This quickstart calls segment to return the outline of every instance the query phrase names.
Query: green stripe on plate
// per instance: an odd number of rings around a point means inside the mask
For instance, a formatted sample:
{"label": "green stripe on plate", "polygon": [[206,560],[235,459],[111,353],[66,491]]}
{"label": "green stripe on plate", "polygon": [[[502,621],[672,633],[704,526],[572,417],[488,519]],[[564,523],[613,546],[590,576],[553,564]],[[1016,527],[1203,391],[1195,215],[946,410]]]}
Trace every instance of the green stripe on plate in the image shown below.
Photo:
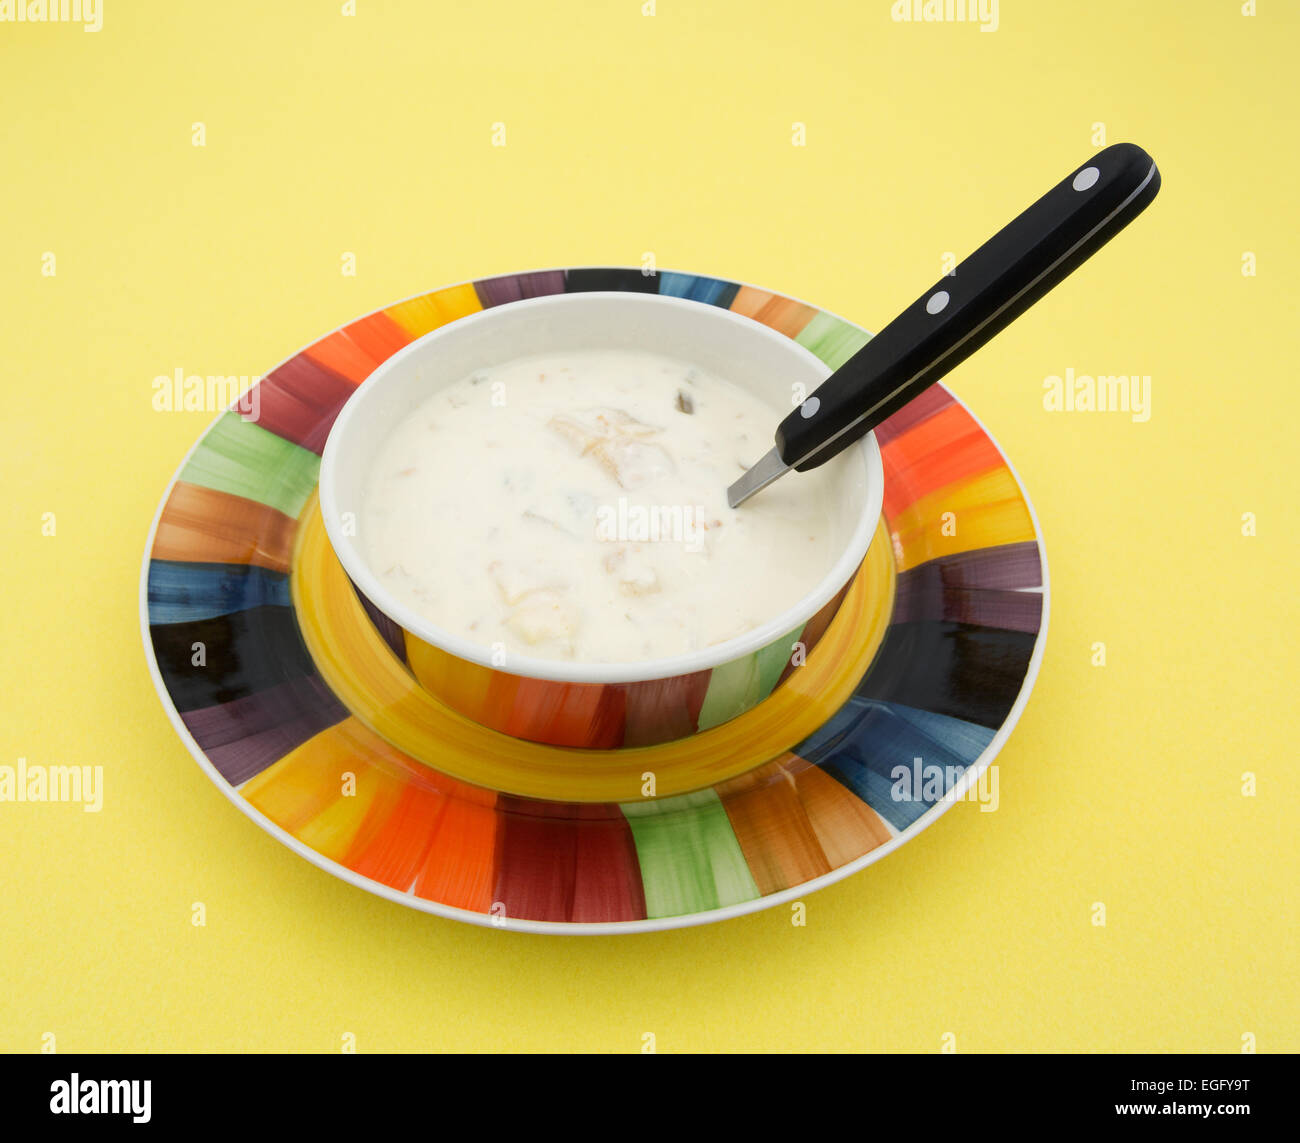
{"label": "green stripe on plate", "polygon": [[798,335],[794,340],[819,358],[832,369],[837,369],[869,341],[871,335],[851,324],[826,313],[818,313]]}
{"label": "green stripe on plate", "polygon": [[218,420],[204,437],[180,475],[179,480],[263,503],[295,519],[317,484],[320,460],[317,455],[246,420],[234,412],[228,412]]}
{"label": "green stripe on plate", "polygon": [[760,896],[724,807],[712,789],[661,800],[622,804],[621,809],[631,828],[639,860],[648,917],[653,918],[685,915],[740,903]]}

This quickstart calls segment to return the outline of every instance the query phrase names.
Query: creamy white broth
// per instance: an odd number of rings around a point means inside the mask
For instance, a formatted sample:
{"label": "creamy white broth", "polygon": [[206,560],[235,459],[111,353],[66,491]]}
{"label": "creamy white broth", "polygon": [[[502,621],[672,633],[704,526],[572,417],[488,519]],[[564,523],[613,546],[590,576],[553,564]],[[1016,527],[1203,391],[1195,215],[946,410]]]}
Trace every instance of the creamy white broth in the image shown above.
{"label": "creamy white broth", "polygon": [[838,555],[829,480],[822,469],[778,481],[735,511],[726,504],[726,487],[771,447],[775,424],[787,410],[775,409],[729,381],[673,358],[629,350],[587,350],[529,356],[485,369],[437,391],[406,417],[378,451],[364,493],[360,542],[371,570],[394,596],[438,627],[477,643],[531,657],[589,662],[636,662],[699,650],[747,632],[793,606],[826,575]]}

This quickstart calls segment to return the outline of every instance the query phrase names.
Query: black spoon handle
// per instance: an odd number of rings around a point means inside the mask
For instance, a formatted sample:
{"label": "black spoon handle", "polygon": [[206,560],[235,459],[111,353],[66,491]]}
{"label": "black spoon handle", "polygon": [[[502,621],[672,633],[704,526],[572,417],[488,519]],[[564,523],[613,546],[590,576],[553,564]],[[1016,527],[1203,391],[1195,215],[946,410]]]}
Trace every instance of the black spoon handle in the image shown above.
{"label": "black spoon handle", "polygon": [[1156,196],[1161,178],[1152,158],[1135,144],[1115,144],[1094,155],[979,248],[879,332],[778,425],[775,447],[784,465],[804,472],[825,463],[936,382],[1056,285],[1137,216]]}

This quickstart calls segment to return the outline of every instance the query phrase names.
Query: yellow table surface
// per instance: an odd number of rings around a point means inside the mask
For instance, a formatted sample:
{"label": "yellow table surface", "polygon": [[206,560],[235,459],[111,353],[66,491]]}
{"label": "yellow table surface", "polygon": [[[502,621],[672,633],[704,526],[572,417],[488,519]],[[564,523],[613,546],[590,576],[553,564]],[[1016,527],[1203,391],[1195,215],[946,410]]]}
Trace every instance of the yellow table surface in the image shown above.
{"label": "yellow table surface", "polygon": [[[0,763],[102,765],[104,808],[0,802],[0,1050],[338,1050],[351,1033],[359,1050],[641,1050],[650,1032],[659,1051],[745,1049],[1220,1051],[1300,1049],[1297,961],[1296,626],[1295,378],[1297,313],[1296,4],[1218,0],[1003,2],[993,23],[897,21],[891,0],[434,4],[388,0],[211,4],[102,0],[102,27],[0,23],[0,293],[3,654],[0,658]],[[783,907],[708,927],[621,938],[540,937],[468,926],[402,908],[327,876],[258,830],[212,786],[175,735],[153,690],[140,644],[137,596],[142,546],[161,491],[212,414],[154,411],[152,380],[162,374],[258,375],[335,326],[407,295],[470,278],[554,265],[655,264],[762,284],[877,328],[977,245],[1104,142],[1139,142],[1159,161],[1164,189],[1138,223],[949,378],[1017,466],[1038,511],[1051,568],[1051,625],[1039,684],[1000,762],[999,810],[962,802],[897,854],[807,899],[805,927]],[[1151,416],[1045,410],[1043,381],[1066,372],[1150,376]]]}

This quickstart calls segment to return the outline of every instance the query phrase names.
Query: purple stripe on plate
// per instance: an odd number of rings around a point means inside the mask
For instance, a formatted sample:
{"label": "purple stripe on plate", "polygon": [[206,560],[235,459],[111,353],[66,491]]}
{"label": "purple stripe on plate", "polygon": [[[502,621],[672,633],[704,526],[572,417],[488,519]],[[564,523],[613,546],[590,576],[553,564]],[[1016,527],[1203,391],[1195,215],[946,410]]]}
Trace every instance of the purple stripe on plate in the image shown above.
{"label": "purple stripe on plate", "polygon": [[357,384],[301,353],[272,371],[257,385],[258,415],[255,422],[271,432],[319,455],[322,451],[332,425],[342,407],[355,391]]}
{"label": "purple stripe on plate", "polygon": [[474,288],[482,304],[485,308],[529,298],[561,293],[565,293],[565,276],[563,271],[543,271],[496,277],[474,282]]}
{"label": "purple stripe on plate", "polygon": [[897,578],[900,593],[905,589],[928,594],[937,594],[946,589],[1016,589],[1042,586],[1042,567],[1038,545],[1033,540],[955,554],[930,560],[903,573]]}
{"label": "purple stripe on plate", "polygon": [[1036,591],[946,589],[941,592],[926,590],[924,585],[914,581],[905,585],[900,579],[891,623],[902,623],[932,620],[942,620],[1035,634],[1041,626],[1042,596]]}
{"label": "purple stripe on plate", "polygon": [[221,775],[234,787],[262,771],[320,731],[347,718],[348,711],[318,677],[305,676],[228,703],[188,711],[180,715],[188,730]]}

